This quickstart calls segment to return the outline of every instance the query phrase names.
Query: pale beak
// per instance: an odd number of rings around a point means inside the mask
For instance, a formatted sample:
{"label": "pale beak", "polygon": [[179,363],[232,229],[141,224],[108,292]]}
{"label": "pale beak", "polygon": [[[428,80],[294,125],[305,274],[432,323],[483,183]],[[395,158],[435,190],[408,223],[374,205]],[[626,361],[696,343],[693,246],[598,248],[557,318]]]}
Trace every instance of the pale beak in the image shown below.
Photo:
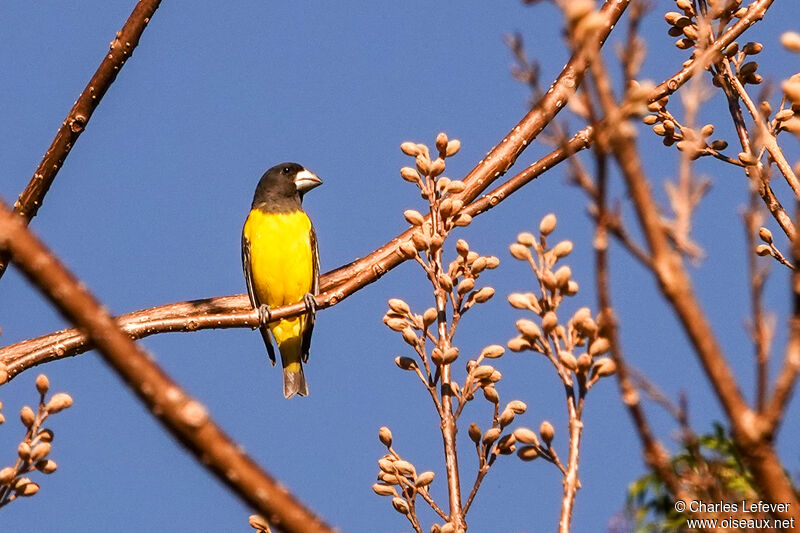
{"label": "pale beak", "polygon": [[322,180],[315,174],[305,169],[297,173],[294,179],[294,182],[297,190],[301,195],[322,184]]}

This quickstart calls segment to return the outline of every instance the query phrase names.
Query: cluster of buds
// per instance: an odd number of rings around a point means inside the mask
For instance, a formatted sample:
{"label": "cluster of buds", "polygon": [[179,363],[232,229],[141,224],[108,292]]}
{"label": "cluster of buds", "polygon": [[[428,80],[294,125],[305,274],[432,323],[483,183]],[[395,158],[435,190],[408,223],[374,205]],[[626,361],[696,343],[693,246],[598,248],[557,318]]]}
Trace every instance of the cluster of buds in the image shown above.
{"label": "cluster of buds", "polygon": [[678,149],[686,154],[692,161],[704,156],[716,155],[729,146],[727,142],[719,139],[715,140],[710,139],[714,132],[713,124],[707,124],[698,129],[691,128],[682,124],[665,108],[668,98],[660,100],[648,105],[648,110],[652,112],[643,118],[644,123],[652,126],[653,131],[663,138],[663,145],[668,146],[675,144]]}
{"label": "cluster of buds", "polygon": [[406,516],[411,520],[417,520],[412,515],[417,494],[422,494],[426,499],[430,499],[428,492],[428,487],[436,477],[432,471],[425,471],[418,474],[414,465],[408,461],[402,459],[392,446],[392,434],[388,427],[381,427],[379,431],[379,440],[387,449],[388,453],[382,456],[378,461],[379,470],[377,478],[378,482],[372,485],[373,492],[381,496],[392,497],[392,505],[397,512]]}
{"label": "cluster of buds", "polygon": [[[471,250],[465,240],[459,239],[456,245],[457,258],[450,263],[446,272],[437,269],[434,262],[419,260],[437,290],[442,291],[445,300],[453,306],[452,322],[449,327],[448,341],[452,340],[453,333],[460,317],[474,305],[487,302],[494,295],[495,290],[488,286],[476,289],[476,282],[483,271],[496,268],[499,264],[499,258],[492,256],[482,256]],[[431,368],[454,363],[458,357],[459,349],[447,343],[447,347],[443,349],[437,345],[428,353],[425,340],[433,337],[429,330],[440,318],[437,308],[431,307],[421,314],[413,313],[408,303],[398,298],[388,300],[389,308],[382,320],[391,329],[400,333],[407,344],[413,348],[423,365],[426,375],[424,376],[415,359],[399,355],[395,360],[400,369],[415,370],[427,386],[433,386],[440,373],[432,372]],[[458,389],[456,383],[450,386]]]}
{"label": "cluster of buds", "polygon": [[24,406],[20,412],[20,419],[26,430],[25,437],[18,447],[17,452],[18,457],[14,466],[10,466],[0,469],[0,507],[12,501],[18,497],[32,496],[38,492],[40,486],[30,479],[27,474],[38,471],[44,474],[52,474],[57,468],[56,462],[49,458],[54,435],[53,431],[42,427],[43,422],[51,415],[70,407],[73,401],[67,393],[55,393],[49,400],[45,399],[50,387],[48,378],[42,374],[36,378],[35,385],[40,397],[39,405],[37,411],[28,406]]}
{"label": "cluster of buds", "polygon": [[760,256],[770,256],[786,266],[794,270],[796,267],[790,263],[790,262],[774,244],[772,232],[767,227],[760,227],[758,235],[763,244],[756,245],[755,253]]}
{"label": "cluster of buds", "polygon": [[[475,423],[470,424],[468,431],[469,436],[476,446],[481,468],[491,466],[498,455],[511,455],[516,449],[517,439],[514,432],[502,433],[514,420],[516,415],[524,413],[527,409],[527,405],[519,400],[513,400],[507,403],[503,410],[499,411],[499,401],[495,398],[486,398],[495,404],[495,410],[491,426],[484,431]],[[496,396],[496,391],[492,390]]]}
{"label": "cluster of buds", "polygon": [[[572,280],[571,269],[567,266],[556,267],[557,263],[571,252],[573,246],[571,241],[565,240],[548,249],[547,237],[556,227],[556,216],[548,213],[541,221],[539,239],[528,233],[519,234],[517,243],[510,245],[510,252],[515,258],[529,262],[540,286],[540,296],[533,293],[513,293],[507,298],[514,308],[530,310],[539,317],[538,323],[528,319],[517,320],[516,326],[520,334],[508,342],[508,347],[515,352],[530,350],[543,354],[553,363],[564,383],[571,386],[573,382],[573,374],[577,377],[582,393],[589,389],[599,378],[612,375],[617,367],[612,359],[601,356],[610,350],[609,340],[603,334],[605,325],[601,315],[593,318],[589,308],[584,307],[576,311],[564,327],[556,314],[564,296],[574,296],[578,290],[578,284]],[[580,349],[586,349],[583,353],[575,354]]]}
{"label": "cluster of buds", "polygon": [[540,424],[538,437],[536,432],[528,428],[522,427],[515,429],[513,435],[520,446],[517,452],[518,457],[524,461],[532,461],[540,457],[562,468],[562,465],[556,452],[551,446],[555,436],[555,430],[553,426],[549,421],[545,420]]}
{"label": "cluster of buds", "polygon": [[710,31],[710,22],[715,20],[721,22],[719,26],[723,27],[732,20],[741,18],[745,16],[747,9],[741,7],[741,0],[709,0],[708,4],[709,8],[702,21],[698,19],[698,15],[694,8],[692,0],[676,0],[676,5],[680,12],[669,12],[665,14],[665,19],[669,27],[668,32],[670,36],[679,38],[674,45],[683,50],[694,48],[696,55],[698,42],[707,41],[702,34],[701,29],[705,23],[706,31]]}
{"label": "cluster of buds", "polygon": [[[739,44],[734,41],[723,49],[722,53],[726,59],[730,62],[739,81],[743,84],[749,84],[758,85],[763,81],[763,77],[757,73],[758,63],[750,58],[758,54],[763,50],[763,44],[756,42],[748,42],[740,48]],[[719,77],[714,77],[713,84],[718,87],[722,87],[722,83]]]}
{"label": "cluster of buds", "polygon": [[466,226],[473,220],[469,214],[461,212],[465,203],[457,196],[465,190],[465,184],[459,180],[452,180],[442,175],[446,167],[446,159],[456,154],[460,148],[460,140],[449,140],[446,134],[440,133],[436,139],[436,148],[439,156],[431,160],[430,150],[426,145],[409,142],[401,143],[401,149],[405,154],[415,158],[415,167],[403,167],[400,172],[402,178],[418,186],[423,197],[428,200],[430,215],[425,217],[418,211],[411,209],[404,212],[405,219],[416,229],[411,239],[401,244],[399,248],[400,254],[407,259],[416,258],[421,251],[433,254],[440,250],[448,233],[456,226]]}

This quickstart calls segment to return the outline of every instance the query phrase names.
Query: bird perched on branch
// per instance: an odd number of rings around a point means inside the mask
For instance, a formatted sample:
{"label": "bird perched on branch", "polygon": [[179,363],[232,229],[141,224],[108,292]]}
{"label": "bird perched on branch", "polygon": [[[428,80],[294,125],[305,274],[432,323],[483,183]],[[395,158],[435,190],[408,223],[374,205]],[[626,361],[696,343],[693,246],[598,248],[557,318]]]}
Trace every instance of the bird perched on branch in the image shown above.
{"label": "bird perched on branch", "polygon": [[[308,391],[302,365],[308,358],[316,308],[315,296],[319,287],[319,263],[316,237],[312,223],[302,208],[302,195],[323,183],[318,176],[296,163],[283,163],[268,170],[261,178],[256,189],[251,208],[243,229],[242,240],[242,262],[251,305],[260,311],[260,330],[272,363],[277,362],[270,338],[270,332],[277,343],[283,368],[284,395],[287,399],[297,394],[307,397]],[[272,320],[270,308],[305,302],[307,313],[293,318]]]}

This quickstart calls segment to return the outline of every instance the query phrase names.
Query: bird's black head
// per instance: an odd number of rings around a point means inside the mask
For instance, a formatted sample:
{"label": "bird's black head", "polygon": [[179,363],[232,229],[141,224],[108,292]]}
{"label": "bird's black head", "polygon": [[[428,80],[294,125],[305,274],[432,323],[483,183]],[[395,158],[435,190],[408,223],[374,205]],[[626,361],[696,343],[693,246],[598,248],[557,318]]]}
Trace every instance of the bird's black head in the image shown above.
{"label": "bird's black head", "polygon": [[271,210],[288,211],[299,209],[303,194],[320,185],[323,181],[313,173],[296,163],[287,162],[275,166],[266,171],[259,182],[255,192],[252,207],[265,207]]}

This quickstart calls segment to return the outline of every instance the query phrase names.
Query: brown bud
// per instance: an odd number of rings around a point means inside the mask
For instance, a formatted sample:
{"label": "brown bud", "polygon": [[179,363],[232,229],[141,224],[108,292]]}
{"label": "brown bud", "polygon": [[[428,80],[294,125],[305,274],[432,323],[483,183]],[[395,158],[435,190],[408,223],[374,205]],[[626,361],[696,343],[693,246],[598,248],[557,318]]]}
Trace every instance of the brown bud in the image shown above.
{"label": "brown bud", "polygon": [[555,273],[556,287],[563,287],[570,281],[571,275],[571,271],[570,267],[565,265],[559,268]]}
{"label": "brown bud", "polygon": [[414,476],[416,472],[414,466],[410,462],[403,460],[398,460],[393,463],[394,468],[401,474],[409,476]]}
{"label": "brown bud", "polygon": [[437,136],[435,142],[436,147],[440,152],[445,151],[448,143],[448,137],[444,132],[440,132]]}
{"label": "brown bud", "polygon": [[781,44],[788,50],[793,52],[800,53],[800,34],[790,31],[791,32],[786,32],[781,35]]}
{"label": "brown bud", "polygon": [[765,227],[761,227],[759,230],[759,236],[762,241],[770,245],[773,241],[773,237],[771,231]]}
{"label": "brown bud", "polygon": [[410,511],[408,504],[405,500],[399,497],[394,497],[392,500],[392,504],[395,510],[401,514],[408,515]]}
{"label": "brown bud", "polygon": [[487,386],[483,388],[483,393],[486,400],[494,404],[499,404],[499,395],[496,390],[494,386]]}
{"label": "brown bud", "polygon": [[16,473],[16,469],[12,467],[4,467],[0,472],[0,485],[6,485],[10,483],[14,478]]}
{"label": "brown bud", "polygon": [[424,326],[427,327],[435,321],[438,315],[436,309],[430,306],[424,313],[422,318]]}
{"label": "brown bud", "polygon": [[515,449],[516,440],[513,434],[505,434],[498,442],[496,448],[500,454],[507,455],[511,454]]}
{"label": "brown bud", "polygon": [[498,358],[504,354],[505,350],[502,346],[494,344],[496,345],[491,345],[484,348],[481,353],[481,357],[488,358]]}
{"label": "brown bud", "polygon": [[481,438],[481,431],[478,425],[474,423],[471,423],[468,429],[468,433],[471,440],[477,444]]}
{"label": "brown bud", "polygon": [[438,348],[434,348],[431,353],[431,358],[433,362],[437,365],[441,365],[444,364],[443,356],[442,351]]}
{"label": "brown bud", "polygon": [[478,257],[472,264],[470,267],[470,271],[472,275],[477,276],[486,269],[488,263],[486,257]]}
{"label": "brown bud", "polygon": [[473,376],[475,380],[488,379],[491,375],[495,368],[490,365],[479,365],[473,372]]}
{"label": "brown bud", "polygon": [[536,459],[539,455],[538,449],[534,446],[525,446],[517,449],[517,453],[518,457],[524,461],[531,461]]}
{"label": "brown bud", "polygon": [[713,149],[718,151],[723,150],[727,148],[728,144],[726,141],[722,140],[714,140],[710,145]]}
{"label": "brown bud", "polygon": [[410,259],[417,256],[417,250],[415,246],[409,241],[405,241],[399,245],[399,250],[402,257],[406,259]]}
{"label": "brown bud", "polygon": [[33,496],[38,492],[40,487],[37,483],[30,481],[20,486],[15,487],[15,490],[18,495],[25,497]]}
{"label": "brown bud", "polygon": [[775,120],[779,122],[787,120],[793,117],[794,115],[794,111],[790,109],[784,109],[780,111],[775,115]]}
{"label": "brown bud", "polygon": [[558,357],[561,364],[570,370],[574,372],[577,368],[577,361],[574,355],[567,351],[562,351],[558,352]]}
{"label": "brown bud", "polygon": [[540,436],[545,443],[549,448],[554,438],[555,431],[553,425],[548,421],[546,420],[541,423],[539,430]]}
{"label": "brown bud", "polygon": [[417,366],[416,362],[412,358],[401,356],[396,356],[395,361],[396,365],[403,370],[414,370]]}
{"label": "brown bud", "polygon": [[459,352],[458,348],[454,347],[449,347],[443,352],[442,357],[442,364],[451,364],[457,359]]}
{"label": "brown bud", "polygon": [[546,215],[542,219],[539,226],[539,230],[542,235],[546,236],[550,234],[555,229],[557,222],[556,216],[551,213]]}
{"label": "brown bud", "polygon": [[592,360],[591,356],[587,353],[582,353],[577,359],[577,368],[578,372],[583,373],[587,372],[589,368],[590,368],[592,364]]}
{"label": "brown bud", "polygon": [[533,348],[532,347],[531,343],[526,339],[520,336],[513,338],[508,341],[507,345],[511,351],[516,352],[520,352],[526,350]]}
{"label": "brown bud", "polygon": [[512,307],[519,309],[530,309],[530,305],[528,295],[523,294],[519,293],[511,293],[508,297],[508,301]]}
{"label": "brown bud", "polygon": [[416,157],[420,152],[416,143],[410,142],[403,142],[400,146],[401,151],[405,154],[409,156]]}
{"label": "brown bud", "polygon": [[48,392],[50,385],[49,380],[45,374],[39,374],[36,379],[35,384],[38,392],[42,395],[46,394]]}
{"label": "brown bud", "polygon": [[384,426],[379,429],[379,439],[386,447],[390,447],[392,444],[392,432],[388,427]]}
{"label": "brown bud", "polygon": [[378,460],[378,465],[382,472],[393,474],[395,471],[394,464],[394,460],[388,455]]}
{"label": "brown bud", "polygon": [[402,336],[405,342],[414,348],[418,344],[419,340],[413,329],[409,326],[404,328],[402,332]]}
{"label": "brown bud", "polygon": [[500,259],[494,256],[485,256],[486,262],[486,268],[489,269],[493,269],[498,267],[500,263]]}
{"label": "brown bud", "polygon": [[527,409],[527,405],[523,402],[519,400],[512,400],[506,405],[506,409],[509,409],[516,414],[523,414]]}
{"label": "brown bud", "polygon": [[542,328],[547,335],[558,325],[558,320],[556,315],[553,311],[549,311],[542,317]]}
{"label": "brown bud", "polygon": [[434,479],[435,475],[432,471],[425,471],[418,475],[415,481],[415,486],[419,488],[420,487],[424,487],[430,484]]}
{"label": "brown bud", "polygon": [[459,140],[454,139],[447,142],[446,153],[446,157],[450,157],[456,154],[460,150],[461,144]]}
{"label": "brown bud", "polygon": [[461,281],[457,287],[457,292],[459,295],[463,295],[470,291],[474,288],[475,284],[475,280],[472,278],[466,278]]}
{"label": "brown bud", "polygon": [[43,442],[52,442],[54,437],[54,434],[52,430],[48,429],[44,429],[39,431],[38,436],[39,440]]}
{"label": "brown bud", "polygon": [[405,319],[397,318],[388,318],[384,323],[391,329],[400,332],[404,330],[408,325]]}
{"label": "brown bud", "polygon": [[373,491],[377,494],[381,496],[395,496],[397,495],[396,491],[393,486],[380,483],[376,483],[372,485]]}
{"label": "brown bud", "polygon": [[748,152],[740,152],[738,155],[738,159],[744,164],[749,166],[756,165],[759,159],[752,154]]}
{"label": "brown bud", "polygon": [[452,221],[455,226],[462,226],[460,227],[466,226],[470,224],[472,220],[472,216],[466,213],[460,213],[453,218]]}
{"label": "brown bud", "polygon": [[800,80],[794,79],[797,77],[793,76],[789,80],[783,81],[781,85],[783,91],[788,99],[794,104],[800,104]]}
{"label": "brown bud", "polygon": [[420,183],[421,179],[420,175],[415,168],[409,167],[404,167],[400,169],[400,174],[402,178],[406,181],[413,183]]}
{"label": "brown bud", "polygon": [[50,474],[56,471],[57,467],[56,461],[51,460],[48,459],[44,460],[40,460],[35,464],[35,468],[45,474]]}
{"label": "brown bud", "polygon": [[572,251],[573,247],[573,243],[569,240],[565,240],[558,243],[552,250],[553,255],[558,259],[562,258],[568,255]]}
{"label": "brown bud", "polygon": [[763,244],[756,246],[755,253],[760,256],[764,256],[771,255],[771,248],[767,245]]}
{"label": "brown bud", "polygon": [[504,409],[499,416],[498,421],[501,428],[504,428],[512,422],[513,422],[515,416],[514,412],[509,409]]}
{"label": "brown bud", "polygon": [[41,460],[45,458],[49,454],[51,450],[51,444],[44,442],[36,445],[33,449],[30,455],[30,459],[33,463]]}
{"label": "brown bud", "polygon": [[525,427],[521,427],[514,430],[514,434],[517,441],[526,444],[532,444],[539,445],[539,440],[535,432]]}
{"label": "brown bud", "polygon": [[410,209],[403,212],[405,218],[409,223],[413,225],[418,226],[422,225],[424,221],[422,214],[415,210]]}
{"label": "brown bud", "polygon": [[430,158],[425,157],[422,153],[416,157],[415,161],[417,170],[423,175],[429,175],[430,169],[430,163],[431,165]]}
{"label": "brown bud", "polygon": [[484,303],[490,299],[495,294],[495,290],[491,287],[483,287],[474,294],[474,298],[475,302],[480,303]]}
{"label": "brown bud", "polygon": [[538,325],[534,322],[530,320],[526,319],[521,319],[516,322],[517,328],[524,337],[531,342],[533,342],[538,339],[542,337],[542,332]]}
{"label": "brown bud", "polygon": [[28,406],[24,406],[20,412],[20,418],[23,424],[26,428],[30,428],[33,424],[35,420],[35,414],[32,409],[32,408]]}
{"label": "brown bud", "polygon": [[502,429],[495,427],[489,429],[484,433],[482,441],[484,445],[488,446],[495,442],[499,437]]}
{"label": "brown bud", "polygon": [[763,44],[756,42],[747,42],[742,48],[742,52],[747,55],[755,55],[759,53],[763,50]]}
{"label": "brown bud", "polygon": [[594,357],[601,355],[607,352],[610,348],[610,343],[608,339],[604,337],[597,337],[592,343],[589,348],[589,354]]}
{"label": "brown bud", "polygon": [[463,239],[459,239],[456,244],[456,250],[459,255],[465,258],[469,251],[469,247],[468,242]]}
{"label": "brown bud", "polygon": [[524,232],[517,235],[517,241],[518,243],[528,247],[534,246],[536,243],[536,239],[533,234],[528,232]]}
{"label": "brown bud", "polygon": [[531,257],[531,253],[528,247],[518,243],[510,244],[509,251],[513,257],[519,260],[529,260]]}
{"label": "brown bud", "polygon": [[684,38],[679,40],[674,44],[680,49],[688,49],[694,46],[694,41],[691,41],[693,40],[686,38]]}
{"label": "brown bud", "polygon": [[612,359],[608,358],[601,358],[595,361],[593,366],[593,370],[598,376],[603,377],[613,375],[616,371],[616,363]]}
{"label": "brown bud", "polygon": [[26,442],[21,442],[18,447],[18,454],[19,458],[26,462],[29,458],[31,453],[31,449],[30,445]]}
{"label": "brown bud", "polygon": [[453,280],[449,275],[445,274],[440,274],[438,278],[439,283],[442,288],[447,291],[451,291],[453,287]]}
{"label": "brown bud", "polygon": [[643,118],[643,122],[648,125],[652,125],[656,123],[658,120],[658,115],[654,115],[650,114],[652,115],[647,115]]}
{"label": "brown bud", "polygon": [[450,194],[457,194],[462,192],[467,188],[463,181],[457,180],[453,180],[446,186],[446,192]]}

